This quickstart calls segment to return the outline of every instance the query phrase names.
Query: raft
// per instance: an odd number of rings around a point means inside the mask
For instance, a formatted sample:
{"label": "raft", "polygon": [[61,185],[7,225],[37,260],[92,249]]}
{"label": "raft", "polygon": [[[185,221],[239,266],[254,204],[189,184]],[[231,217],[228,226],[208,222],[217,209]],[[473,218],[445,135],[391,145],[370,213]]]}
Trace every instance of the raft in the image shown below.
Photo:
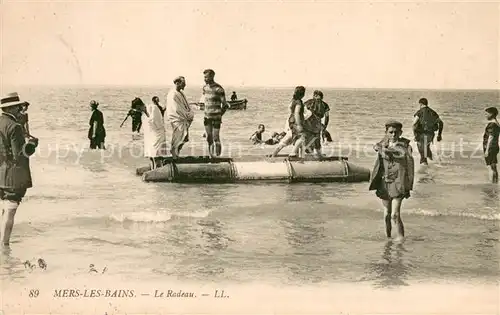
{"label": "raft", "polygon": [[193,157],[165,158],[165,166],[153,170],[148,166],[137,168],[136,173],[145,182],[205,183],[230,183],[260,181],[293,183],[298,182],[316,183],[325,182],[367,182],[370,178],[370,170],[350,163],[347,157],[326,157],[319,160],[313,157],[302,159],[292,158],[281,156],[251,161],[239,160],[231,158],[211,158],[207,156]]}

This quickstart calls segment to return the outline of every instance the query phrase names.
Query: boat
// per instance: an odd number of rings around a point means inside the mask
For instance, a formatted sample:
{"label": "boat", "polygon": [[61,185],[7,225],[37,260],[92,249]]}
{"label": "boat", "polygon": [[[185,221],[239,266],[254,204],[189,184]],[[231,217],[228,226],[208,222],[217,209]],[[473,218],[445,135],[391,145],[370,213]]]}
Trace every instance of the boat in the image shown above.
{"label": "boat", "polygon": [[246,110],[248,101],[246,100],[248,99],[245,99],[241,100],[227,101],[230,110]]}
{"label": "boat", "polygon": [[332,156],[319,159],[313,156],[307,156],[303,159],[282,156],[261,158],[255,157],[251,160],[228,158],[212,158],[208,156],[195,156],[179,157],[175,159],[168,157],[164,159],[164,166],[151,170],[150,166],[141,167],[136,169],[136,175],[141,176],[144,182],[205,183],[238,183],[259,181],[288,183],[303,182],[313,183],[326,182],[367,182],[370,178],[370,170],[366,168],[350,163],[347,157]]}
{"label": "boat", "polygon": [[[247,99],[242,99],[244,100],[227,101],[228,105],[229,105],[228,109],[231,110],[246,110],[247,105],[248,101]],[[193,106],[200,110],[204,110],[205,106],[203,102],[192,102],[188,104],[191,106]]]}

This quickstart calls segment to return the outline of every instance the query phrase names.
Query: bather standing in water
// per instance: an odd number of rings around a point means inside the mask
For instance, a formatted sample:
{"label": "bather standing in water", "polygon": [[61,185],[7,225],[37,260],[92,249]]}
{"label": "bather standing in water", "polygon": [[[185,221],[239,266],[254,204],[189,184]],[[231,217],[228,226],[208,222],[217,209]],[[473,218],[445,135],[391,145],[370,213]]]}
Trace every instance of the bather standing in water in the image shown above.
{"label": "bather standing in water", "polygon": [[204,80],[206,84],[203,88],[203,95],[205,103],[204,112],[205,115],[204,122],[207,143],[210,157],[220,156],[222,149],[220,137],[220,132],[222,121],[222,117],[229,107],[227,103],[223,87],[214,81],[215,72],[211,69],[207,69],[203,72],[204,76]]}
{"label": "bather standing in water", "polygon": [[500,125],[497,119],[498,113],[498,109],[494,107],[490,107],[485,110],[485,114],[488,121],[485,130],[483,137],[483,149],[485,161],[486,165],[490,168],[490,175],[492,183],[498,183],[498,174],[497,165],[498,163],[497,156],[499,152],[499,143]]}
{"label": "bather standing in water", "polygon": [[400,213],[403,200],[410,197],[410,191],[413,190],[414,174],[414,161],[412,155],[412,148],[408,139],[401,137],[402,131],[402,123],[392,120],[387,122],[385,126],[386,131],[385,138],[374,146],[374,150],[378,153],[374,168],[371,174],[369,190],[376,190],[376,195],[381,199],[385,209],[384,214],[387,237],[391,239],[392,225],[396,226],[397,234],[396,239],[400,240],[404,238],[404,227]]}
{"label": "bather standing in water", "polygon": [[288,129],[285,137],[281,141],[278,146],[271,155],[273,157],[277,156],[280,151],[284,148],[290,145],[295,144],[293,152],[290,156],[295,156],[299,155],[301,158],[303,155],[304,147],[304,143],[302,135],[304,118],[304,105],[302,99],[305,95],[305,87],[301,86],[297,86],[294,91],[291,102],[289,108],[289,117],[287,121],[288,125]]}
{"label": "bather standing in water", "polygon": [[135,134],[139,134],[142,124],[142,115],[143,111],[137,108],[139,107],[143,105],[143,104],[138,103],[138,98],[136,98],[132,101],[131,108],[128,113],[129,117],[130,115],[132,119],[132,133]]}
{"label": "bather standing in water", "polygon": [[432,160],[433,158],[432,152],[430,146],[433,142],[436,130],[438,132],[437,139],[439,143],[442,139],[442,134],[444,123],[436,112],[428,106],[428,100],[422,97],[419,101],[420,109],[414,114],[413,129],[415,139],[420,156],[420,164],[428,165],[428,159]]}
{"label": "bather standing in water", "polygon": [[104,150],[105,148],[104,142],[105,144],[106,131],[104,125],[104,118],[102,112],[98,109],[99,103],[93,99],[90,103],[91,111],[92,109],[92,114],[89,123],[88,138],[90,141],[90,149],[96,149],[98,148]]}

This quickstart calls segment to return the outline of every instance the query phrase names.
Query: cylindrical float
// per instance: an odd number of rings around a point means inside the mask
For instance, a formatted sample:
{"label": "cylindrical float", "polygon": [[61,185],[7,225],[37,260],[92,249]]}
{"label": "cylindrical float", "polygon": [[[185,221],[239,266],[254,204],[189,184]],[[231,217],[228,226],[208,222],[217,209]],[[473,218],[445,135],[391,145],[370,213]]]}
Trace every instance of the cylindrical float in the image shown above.
{"label": "cylindrical float", "polygon": [[256,162],[232,162],[235,170],[235,178],[239,181],[259,180],[272,181],[285,181],[289,180],[290,176],[289,167],[283,161],[277,162],[258,161]]}
{"label": "cylindrical float", "polygon": [[232,159],[208,159],[204,157],[189,157],[166,161],[164,166],[153,170],[148,167],[137,168],[136,173],[141,176],[145,182],[171,182],[194,183],[233,182],[258,181],[299,182],[362,182],[369,181],[370,171],[366,168],[351,164],[347,159],[334,157],[320,160],[273,159],[262,161],[232,161]]}
{"label": "cylindrical float", "polygon": [[323,182],[327,181],[338,182],[346,181],[348,173],[347,168],[347,162],[342,160],[336,161],[309,161],[305,162],[297,161],[290,161],[293,182],[317,182],[315,181]]}
{"label": "cylindrical float", "polygon": [[200,182],[204,183],[217,182],[231,182],[234,177],[231,163],[226,162],[217,163],[203,164],[200,163],[196,164],[174,164],[175,182]]}

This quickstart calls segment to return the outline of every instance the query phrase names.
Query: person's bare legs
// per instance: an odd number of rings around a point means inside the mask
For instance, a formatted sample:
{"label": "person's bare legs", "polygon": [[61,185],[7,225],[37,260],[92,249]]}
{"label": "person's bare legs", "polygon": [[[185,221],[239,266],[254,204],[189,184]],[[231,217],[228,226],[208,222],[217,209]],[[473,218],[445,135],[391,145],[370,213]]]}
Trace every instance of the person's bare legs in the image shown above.
{"label": "person's bare legs", "polygon": [[213,139],[215,151],[215,154],[217,157],[221,155],[222,148],[221,144],[220,135],[220,129],[218,128],[213,128]]}
{"label": "person's bare legs", "polygon": [[9,246],[10,240],[11,235],[14,223],[14,219],[19,203],[15,201],[4,200],[2,201],[3,207],[2,213],[1,228],[1,242],[3,246]]}
{"label": "person's bare legs", "polygon": [[208,152],[210,156],[211,157],[213,158],[214,157],[214,153],[213,146],[214,148],[213,133],[213,129],[211,124],[209,125],[205,125],[206,141],[207,139],[208,147]]}
{"label": "person's bare legs", "polygon": [[305,142],[304,136],[300,136],[300,138],[296,140],[293,150],[293,154],[292,152],[291,156],[296,156],[300,158],[304,158]]}
{"label": "person's bare legs", "polygon": [[492,183],[498,183],[498,175],[497,164],[490,164],[489,169],[490,167],[490,179]]}
{"label": "person's bare legs", "polygon": [[396,240],[403,240],[404,236],[404,226],[402,221],[400,212],[402,203],[403,202],[403,198],[394,198],[391,205],[392,215],[391,213],[392,222],[395,226],[397,231],[397,235],[395,239]]}
{"label": "person's bare legs", "polygon": [[290,132],[287,132],[287,133],[283,139],[281,139],[281,140],[271,155],[272,157],[276,157],[281,150],[286,147],[290,145],[292,137],[291,138]]}
{"label": "person's bare legs", "polygon": [[386,234],[387,238],[391,238],[392,228],[391,219],[392,209],[392,205],[391,200],[382,200],[382,201],[384,208],[384,218],[386,230]]}

